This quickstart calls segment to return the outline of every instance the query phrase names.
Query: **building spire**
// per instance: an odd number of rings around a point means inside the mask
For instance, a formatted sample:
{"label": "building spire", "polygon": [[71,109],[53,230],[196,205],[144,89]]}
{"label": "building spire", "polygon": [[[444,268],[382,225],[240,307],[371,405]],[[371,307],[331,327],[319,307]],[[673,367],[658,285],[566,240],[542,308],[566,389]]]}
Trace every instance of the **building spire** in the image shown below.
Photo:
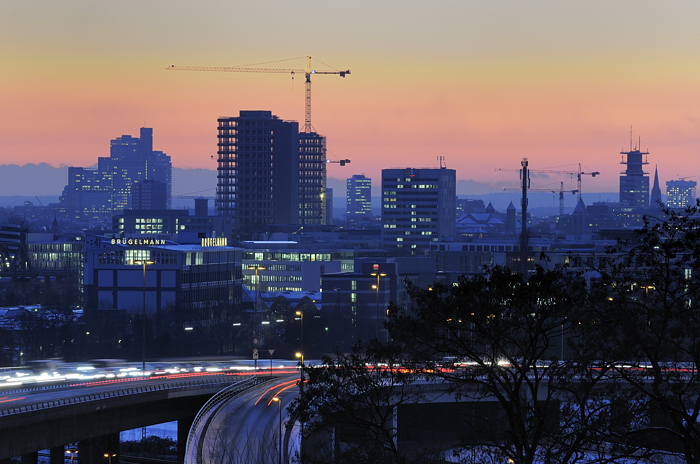
{"label": "building spire", "polygon": [[653,185],[651,193],[650,202],[650,207],[654,207],[661,203],[661,192],[659,184],[658,175],[658,166],[655,166],[655,173]]}

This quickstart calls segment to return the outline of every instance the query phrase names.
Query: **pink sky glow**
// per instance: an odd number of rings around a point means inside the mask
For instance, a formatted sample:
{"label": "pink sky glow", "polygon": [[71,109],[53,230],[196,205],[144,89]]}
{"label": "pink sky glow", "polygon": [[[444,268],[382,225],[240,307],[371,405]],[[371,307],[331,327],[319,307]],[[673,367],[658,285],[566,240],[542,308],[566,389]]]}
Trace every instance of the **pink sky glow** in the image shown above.
{"label": "pink sky glow", "polygon": [[[327,64],[353,72],[345,78],[317,75],[312,78],[312,124],[328,139],[329,158],[351,158],[350,166],[329,165],[329,177],[344,178],[361,172],[377,180],[383,167],[436,167],[440,155],[461,179],[484,183],[491,192],[518,185],[518,174],[494,172],[498,168],[517,169],[525,156],[533,169],[594,170],[602,175],[585,179],[584,192],[617,192],[622,149],[629,148],[630,133],[649,153],[650,173],[657,164],[661,181],[700,174],[700,32],[695,23],[700,14],[700,3],[688,1],[559,2],[554,0],[527,2],[438,1],[432,5],[416,1],[307,2],[298,5],[280,0],[242,6],[230,1],[106,2],[40,0],[36,2],[4,2],[0,8],[0,164],[95,165],[98,156],[109,156],[109,140],[123,134],[137,135],[141,126],[154,128],[154,147],[170,155],[176,167],[215,169],[216,119],[250,109],[269,110],[284,119],[304,121],[304,80],[303,75],[198,72],[165,71],[167,65],[236,66],[311,54],[319,71]],[[304,68],[304,59],[265,65],[283,68]],[[572,180],[554,176],[540,185]]]}

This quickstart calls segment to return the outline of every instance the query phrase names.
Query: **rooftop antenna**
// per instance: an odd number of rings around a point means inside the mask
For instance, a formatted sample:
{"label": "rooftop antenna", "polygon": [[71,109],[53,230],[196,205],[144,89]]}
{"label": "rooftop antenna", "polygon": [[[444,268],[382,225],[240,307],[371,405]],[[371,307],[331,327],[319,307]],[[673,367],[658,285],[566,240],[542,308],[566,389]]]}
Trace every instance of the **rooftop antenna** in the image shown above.
{"label": "rooftop antenna", "polygon": [[446,167],[445,161],[445,157],[443,156],[438,156],[439,165],[440,169],[445,169]]}
{"label": "rooftop antenna", "polygon": [[632,151],[633,140],[633,136],[632,125],[630,127],[630,151]]}

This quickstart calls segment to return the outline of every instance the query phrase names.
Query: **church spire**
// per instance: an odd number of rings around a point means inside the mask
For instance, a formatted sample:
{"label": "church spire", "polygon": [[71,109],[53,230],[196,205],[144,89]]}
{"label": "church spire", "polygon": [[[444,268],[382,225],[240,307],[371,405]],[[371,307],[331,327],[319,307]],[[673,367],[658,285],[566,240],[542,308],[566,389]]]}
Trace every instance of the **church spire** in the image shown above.
{"label": "church spire", "polygon": [[659,186],[658,175],[658,166],[655,166],[655,173],[653,187],[651,192],[650,203],[650,207],[656,207],[661,201],[661,191]]}

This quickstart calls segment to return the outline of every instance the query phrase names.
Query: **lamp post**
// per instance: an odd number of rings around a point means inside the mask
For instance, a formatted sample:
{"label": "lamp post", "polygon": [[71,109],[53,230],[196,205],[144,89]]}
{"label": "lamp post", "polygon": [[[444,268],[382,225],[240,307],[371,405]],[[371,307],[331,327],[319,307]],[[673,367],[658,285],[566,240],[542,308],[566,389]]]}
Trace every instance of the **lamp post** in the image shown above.
{"label": "lamp post", "polygon": [[255,310],[259,309],[258,308],[258,296],[260,289],[260,287],[258,277],[258,271],[261,270],[265,270],[265,267],[260,265],[249,265],[248,268],[250,270],[255,270],[255,279],[256,289],[255,306]]}
{"label": "lamp post", "polygon": [[[303,392],[304,388],[304,375],[303,371],[304,365],[304,353],[298,352],[294,355],[301,360],[300,377],[300,382],[299,386],[300,390],[300,400],[301,404],[304,404]],[[300,458],[303,459],[303,454],[302,449],[304,437],[304,422],[302,419],[300,422]]]}
{"label": "lamp post", "polygon": [[278,406],[279,414],[279,464],[282,464],[283,459],[282,444],[282,426],[281,403],[281,398],[277,397],[273,397],[272,400],[276,402],[277,402]]}
{"label": "lamp post", "polygon": [[[304,316],[303,311],[296,311],[295,314],[300,317],[300,349],[302,353],[304,351],[303,340],[303,320]],[[302,359],[303,361],[303,357],[302,355]]]}
{"label": "lamp post", "polygon": [[[255,268],[255,306],[254,311],[256,319],[256,326],[257,328],[258,301],[258,297],[260,294],[260,281],[258,278],[258,271],[264,271],[265,267],[258,264],[254,264],[247,267],[251,271]],[[253,338],[255,338],[255,329],[253,329]]]}
{"label": "lamp post", "polygon": [[116,453],[105,453],[103,456],[106,458],[108,458],[108,464],[111,464],[111,461],[113,457],[116,457]]}
{"label": "lamp post", "polygon": [[259,309],[258,298],[260,291],[260,285],[258,275],[259,270],[263,270],[266,268],[258,264],[253,265],[249,265],[248,268],[250,270],[255,270],[255,294],[254,311],[255,319],[253,331],[253,344],[254,342],[253,356],[255,363],[255,371],[257,371],[257,346],[258,340],[260,334],[257,334],[258,323],[257,320]]}
{"label": "lamp post", "polygon": [[73,463],[74,458],[78,452],[78,450],[66,450],[66,454],[67,452],[70,456],[70,464],[74,464]]}
{"label": "lamp post", "polygon": [[378,332],[379,310],[379,289],[380,277],[386,277],[386,273],[373,272],[369,275],[376,276],[377,280],[377,285],[372,285],[372,289],[376,289],[376,310],[375,337],[378,341]]}
{"label": "lamp post", "polygon": [[133,264],[143,265],[143,290],[142,313],[142,341],[143,339],[142,348],[142,373],[145,377],[146,351],[146,265],[150,265],[155,264],[153,260],[143,260],[135,260]]}
{"label": "lamp post", "polygon": [[298,353],[295,353],[295,357],[300,358],[301,364],[300,363],[301,369],[301,378],[302,384],[303,386],[304,377],[303,373],[304,361],[304,353],[300,352],[296,352]]}

